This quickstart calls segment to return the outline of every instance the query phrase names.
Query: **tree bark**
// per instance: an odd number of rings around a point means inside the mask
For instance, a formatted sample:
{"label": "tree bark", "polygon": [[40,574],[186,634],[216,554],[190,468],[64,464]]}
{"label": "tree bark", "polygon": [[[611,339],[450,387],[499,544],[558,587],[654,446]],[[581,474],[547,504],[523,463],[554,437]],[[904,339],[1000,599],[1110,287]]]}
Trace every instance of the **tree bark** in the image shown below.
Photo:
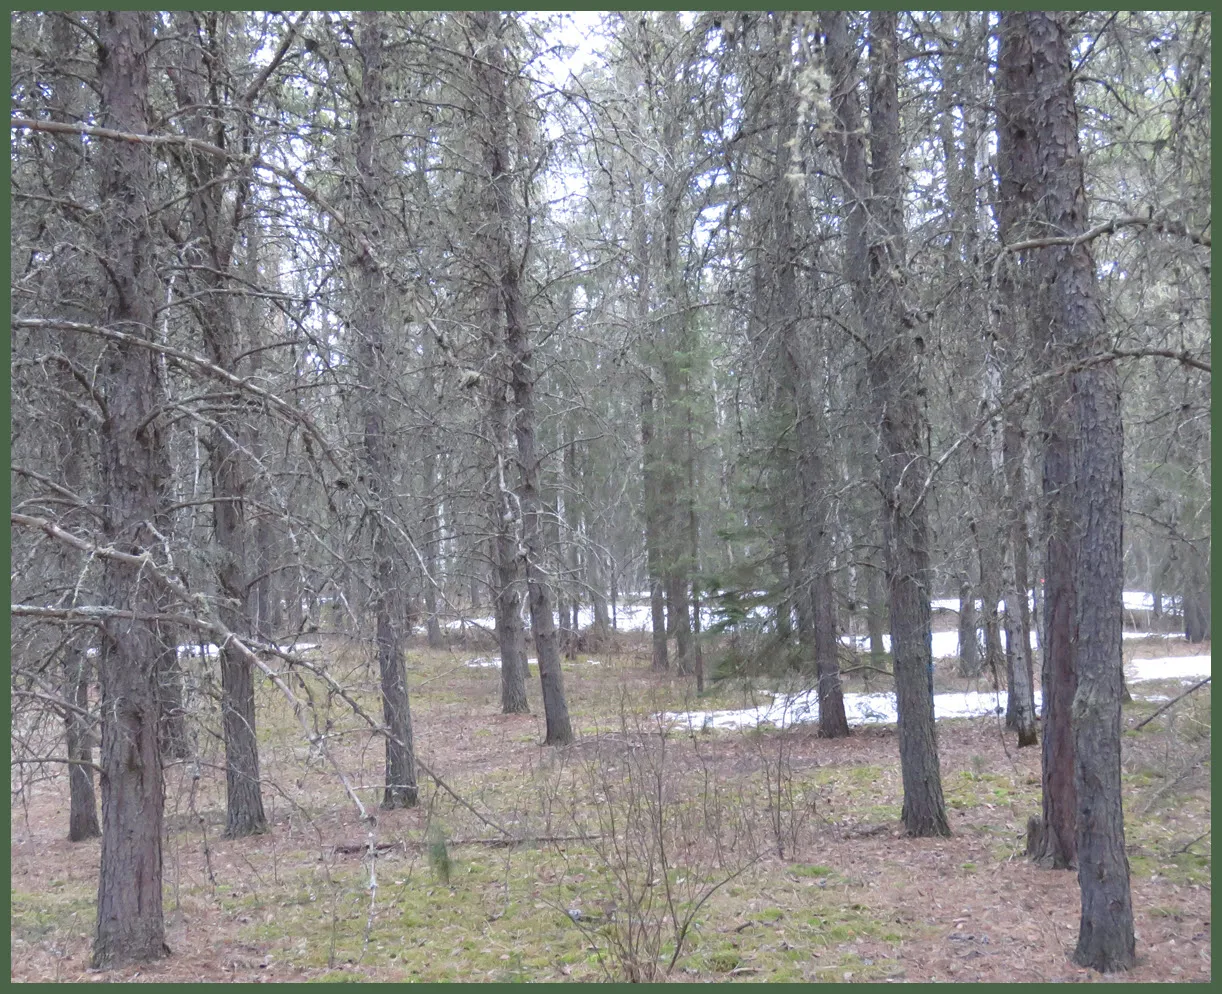
{"label": "tree bark", "polygon": [[958,632],[959,652],[958,675],[968,678],[975,678],[980,675],[981,669],[977,616],[975,605],[975,593],[967,576],[963,575],[958,596],[960,601]]}
{"label": "tree bark", "polygon": [[483,11],[471,15],[479,36],[486,41],[486,49],[474,69],[486,106],[486,138],[484,142],[484,165],[490,179],[495,233],[492,238],[504,323],[504,344],[509,359],[518,465],[516,496],[521,509],[522,547],[518,552],[524,557],[532,631],[538,658],[545,719],[545,744],[566,744],[573,739],[563,681],[552,592],[546,575],[539,459],[536,441],[534,389],[535,372],[522,279],[525,260],[517,246],[513,167],[507,129],[510,118],[503,39],[497,25],[501,15]]}
{"label": "tree bark", "polygon": [[[1071,399],[1066,381],[1055,382],[1040,404],[1039,417],[1043,448],[1043,531],[1046,543],[1042,599],[1042,826],[1033,856],[1042,865],[1063,869],[1076,866],[1074,746],[1069,710],[1077,687],[1074,637],[1076,546],[1072,536],[1073,438],[1066,416]],[[1034,61],[1026,16],[1002,15],[997,89],[999,186],[998,231],[1003,240],[1022,239],[1036,229],[1036,202],[1040,192],[1035,169],[1037,154],[1032,104],[1036,99]],[[1030,320],[1033,368],[1053,368],[1066,362],[1066,353],[1047,333],[1051,318],[1038,280],[1050,277],[1044,258],[1034,258],[1029,276],[1024,266],[1015,277],[1015,294],[1027,297],[1035,311]]]}
{"label": "tree bark", "polygon": [[[98,969],[154,960],[166,955],[162,901],[162,835],[164,787],[158,744],[159,703],[156,664],[160,646],[153,623],[135,618],[103,623],[99,660],[102,725],[102,840],[93,964]],[[114,342],[106,351],[98,379],[107,392],[101,435],[101,494],[107,543],[127,551],[160,558],[162,550],[151,526],[161,512],[161,496],[170,470],[163,426],[155,408],[160,393],[159,366],[149,350]],[[153,164],[149,149],[133,143],[101,141],[97,150],[100,179],[100,258],[106,261],[102,271],[104,324],[135,336],[151,336],[161,289],[154,267],[154,231],[149,214],[153,198]],[[100,124],[119,131],[144,134],[150,129],[148,56],[153,44],[153,15],[149,12],[105,12],[99,15],[99,56]],[[102,568],[102,595],[110,606],[139,614],[157,613],[161,605],[150,578],[137,566],[106,558]]]}
{"label": "tree bark", "polygon": [[[66,756],[74,764],[69,767],[69,840],[76,842],[100,836],[93,772],[88,718],[90,669],[87,653],[72,640],[64,649],[61,678],[63,697],[80,710],[64,709]],[[57,16],[51,19],[51,44],[55,69],[51,74],[50,119],[65,123],[80,122],[83,113],[82,84],[63,71],[78,54],[73,28],[67,17]],[[88,493],[91,487],[93,447],[85,421],[73,403],[66,399],[59,405],[59,422],[62,427],[58,448],[58,459],[65,486],[76,494]],[[52,149],[52,188],[65,195],[73,189],[73,181],[83,164],[83,147],[77,139],[59,135]],[[59,296],[64,301],[89,299],[88,293],[73,293],[67,284],[74,280],[89,286],[89,276],[75,267],[60,273]],[[63,334],[59,346],[74,366],[81,366],[80,343],[75,335]],[[65,306],[71,319],[94,323],[96,315]],[[60,389],[67,398],[73,388],[70,375],[64,374]],[[71,552],[61,548],[61,566],[66,571],[71,568]]]}
{"label": "tree bark", "polygon": [[[406,598],[405,554],[397,537],[390,445],[385,429],[385,379],[393,374],[385,360],[390,311],[385,278],[367,252],[358,252],[354,264],[353,332],[357,337],[358,374],[362,388],[361,415],[367,496],[372,525],[375,637],[385,728],[385,784],[381,806],[385,809],[413,807],[419,802],[413,734],[405,667],[406,631],[410,624]],[[375,238],[391,228],[380,202],[386,174],[379,148],[380,131],[386,112],[383,75],[384,37],[380,13],[363,10],[359,20],[358,51],[362,67],[361,90],[357,98],[356,151],[358,212]]]}
{"label": "tree bark", "polygon": [[65,650],[63,666],[63,692],[65,699],[78,709],[66,708],[64,713],[66,756],[72,764],[69,768],[70,807],[69,812],[69,840],[75,842],[97,837],[102,835],[98,820],[92,765],[92,749],[90,743],[89,720],[83,712],[88,712],[89,667],[86,654],[74,645]]}
{"label": "tree bark", "polygon": [[651,618],[652,669],[658,673],[668,669],[669,665],[662,565],[662,536],[656,466],[658,459],[654,437],[654,393],[649,385],[642,389],[641,405],[641,430],[644,465],[643,473],[645,526],[646,564],[649,583]]}
{"label": "tree bark", "polygon": [[[891,11],[870,14],[870,174],[867,188],[862,151],[843,157],[843,177],[849,190],[870,191],[869,217],[857,222],[866,246],[866,266],[849,272],[871,349],[867,367],[879,419],[880,480],[884,503],[884,543],[898,716],[898,730],[904,794],[903,820],[910,836],[949,835],[937,751],[932,688],[929,534],[925,502],[920,501],[920,474],[910,469],[924,460],[927,428],[920,368],[921,341],[917,316],[905,307],[901,282],[906,271],[899,130],[897,18]],[[847,148],[856,129],[847,101],[842,98],[840,120]],[[853,82],[841,71],[832,85],[842,89]],[[857,249],[845,261],[850,267],[861,254]]]}
{"label": "tree bark", "polygon": [[[183,160],[191,188],[189,235],[191,254],[201,255],[191,273],[193,305],[209,355],[215,364],[236,374],[241,346],[227,279],[237,230],[225,217],[220,162],[207,156]],[[230,407],[217,412],[208,445],[213,504],[213,535],[219,550],[215,571],[219,596],[218,613],[224,625],[239,633],[252,631],[248,538],[253,538],[244,500],[250,470],[239,440],[242,433],[241,415]],[[246,658],[222,645],[220,654],[222,727],[225,745],[227,800],[226,835],[237,838],[267,830],[261,796],[253,678]],[[185,130],[191,138],[225,145],[224,129],[209,106],[209,98],[218,99],[216,77],[223,68],[202,57],[217,33],[216,15],[180,14],[175,19],[186,41],[179,59],[184,71],[173,78]],[[168,638],[161,664],[163,692],[172,706],[178,663],[173,639]]]}
{"label": "tree bark", "polygon": [[[1075,596],[1070,624],[1076,649],[1076,684],[1070,705],[1076,809],[1076,842],[1082,910],[1074,962],[1104,972],[1126,969],[1136,961],[1128,861],[1125,853],[1121,785],[1121,742],[1123,548],[1122,543],[1123,445],[1119,382],[1114,364],[1095,365],[1067,376],[1073,434],[1062,453],[1067,485],[1050,533],[1074,549],[1074,567],[1069,577]],[[1078,234],[1089,227],[1072,72],[1071,44],[1063,15],[1033,12],[1002,17],[1002,60],[1019,74],[1029,74],[1031,98],[1018,108],[1013,126],[1030,134],[1038,216],[1052,231]],[[1065,349],[1070,359],[1080,359],[1107,347],[1107,330],[1095,297],[1095,264],[1088,243],[1036,249],[1051,346]],[[1050,615],[1060,607],[1050,595]]]}

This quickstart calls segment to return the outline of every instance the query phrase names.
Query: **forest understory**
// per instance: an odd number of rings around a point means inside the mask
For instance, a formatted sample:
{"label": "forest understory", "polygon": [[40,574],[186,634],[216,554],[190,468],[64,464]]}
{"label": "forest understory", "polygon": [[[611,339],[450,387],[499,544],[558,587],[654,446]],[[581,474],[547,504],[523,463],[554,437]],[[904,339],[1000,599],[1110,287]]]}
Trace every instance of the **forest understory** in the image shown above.
{"label": "forest understory", "polygon": [[[534,682],[529,715],[501,715],[496,671],[467,664],[488,654],[470,641],[444,652],[413,645],[409,665],[418,755],[470,808],[421,774],[422,803],[414,810],[379,811],[382,744],[338,702],[313,689],[335,758],[377,822],[364,825],[334,774],[309,749],[280,694],[265,681],[258,689],[260,747],[270,831],[257,837],[225,840],[225,781],[215,705],[201,697],[197,760],[168,765],[164,888],[169,958],[116,972],[90,970],[99,844],[66,842],[67,779],[54,768],[13,799],[11,975],[14,981],[551,981],[637,978],[682,981],[1207,981],[1211,978],[1210,696],[1204,687],[1136,731],[1137,725],[1188,685],[1178,680],[1142,681],[1124,710],[1124,804],[1138,950],[1135,969],[1108,977],[1071,964],[1080,908],[1076,873],[1040,869],[1024,856],[1027,818],[1040,809],[1039,749],[1017,749],[1000,716],[938,722],[939,750],[953,837],[906,839],[900,817],[901,790],[895,725],[860,726],[845,740],[818,739],[815,725],[694,733],[658,724],[660,711],[744,707],[769,681],[722,680],[695,702],[689,679],[650,673],[648,635],[624,635],[566,664],[577,740],[571,746],[542,748],[543,718]],[[315,656],[371,705],[377,702],[376,667],[356,640],[327,636]],[[1125,659],[1210,653],[1181,639],[1130,639]],[[949,659],[939,662],[936,691],[966,689]],[[685,927],[675,957],[675,918]]]}
{"label": "forest understory", "polygon": [[10,703],[13,979],[22,981],[125,980],[1208,980],[1210,976],[1212,21],[1207,11],[27,11],[11,17]]}

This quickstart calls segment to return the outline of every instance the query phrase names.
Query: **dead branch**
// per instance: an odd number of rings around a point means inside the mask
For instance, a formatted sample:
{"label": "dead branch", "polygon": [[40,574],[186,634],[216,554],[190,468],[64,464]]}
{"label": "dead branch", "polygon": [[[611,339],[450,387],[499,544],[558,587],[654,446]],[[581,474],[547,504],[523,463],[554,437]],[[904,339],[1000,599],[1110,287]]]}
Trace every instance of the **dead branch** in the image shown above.
{"label": "dead branch", "polygon": [[1135,726],[1134,731],[1139,730],[1180,701],[1201,687],[1211,682],[1211,677],[1206,677],[1201,680],[1171,700],[1165,703],[1154,712]]}

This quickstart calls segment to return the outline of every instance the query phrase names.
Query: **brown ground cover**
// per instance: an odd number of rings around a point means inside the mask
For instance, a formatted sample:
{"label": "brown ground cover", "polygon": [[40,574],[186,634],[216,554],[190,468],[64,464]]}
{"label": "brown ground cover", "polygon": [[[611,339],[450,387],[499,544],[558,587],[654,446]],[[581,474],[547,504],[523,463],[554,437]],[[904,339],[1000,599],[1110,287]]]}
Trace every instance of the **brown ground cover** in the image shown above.
{"label": "brown ground cover", "polygon": [[[1126,818],[1139,955],[1134,971],[1104,978],[1071,964],[1079,911],[1076,875],[1034,868],[1023,856],[1025,821],[1039,806],[1039,751],[1017,749],[994,717],[940,723],[939,746],[953,838],[905,839],[898,822],[900,786],[894,727],[862,727],[847,740],[819,741],[811,728],[659,736],[649,714],[684,705],[686,681],[656,678],[641,667],[640,645],[567,665],[566,679],[580,741],[564,750],[540,748],[541,716],[499,716],[498,673],[464,666],[469,652],[413,654],[415,732],[424,762],[491,823],[544,841],[509,847],[491,844],[499,832],[431,784],[416,811],[379,812],[375,829],[362,824],[319,757],[311,757],[269,688],[259,691],[271,833],[242,840],[223,840],[223,776],[214,739],[201,737],[201,762],[168,769],[165,909],[172,957],[145,967],[99,973],[88,970],[98,844],[66,842],[66,780],[55,774],[21,791],[12,806],[12,979],[16,981],[195,981],[604,979],[619,969],[603,924],[576,926],[565,913],[573,905],[614,918],[617,894],[596,844],[573,837],[599,828],[599,783],[631,767],[637,780],[664,751],[664,809],[710,802],[709,783],[740,826],[736,870],[697,911],[671,980],[1207,981],[1211,978],[1208,687],[1125,739]],[[380,744],[332,702],[335,756],[373,809],[380,766]],[[676,881],[719,874],[711,843],[696,833],[673,863]],[[352,650],[335,642],[325,650],[354,682],[365,671]],[[428,841],[444,825],[451,876],[430,862]],[[1210,648],[1160,640],[1141,653],[1207,654]],[[1125,709],[1129,730],[1156,707],[1139,700]],[[376,844],[376,889],[369,891],[369,842]],[[733,706],[734,691],[720,688],[716,705]]]}

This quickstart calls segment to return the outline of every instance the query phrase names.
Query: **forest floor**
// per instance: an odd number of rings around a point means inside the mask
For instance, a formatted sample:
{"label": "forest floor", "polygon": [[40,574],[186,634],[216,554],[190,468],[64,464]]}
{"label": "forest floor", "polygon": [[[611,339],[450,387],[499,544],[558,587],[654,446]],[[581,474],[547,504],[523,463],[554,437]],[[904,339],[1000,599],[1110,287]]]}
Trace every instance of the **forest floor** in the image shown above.
{"label": "forest floor", "polygon": [[[1139,962],[1128,974],[1104,977],[1072,964],[1080,904],[1075,873],[1036,868],[1023,855],[1027,818],[1040,808],[1039,749],[1018,750],[996,716],[938,722],[942,780],[953,833],[950,838],[907,839],[900,823],[901,781],[894,724],[858,727],[847,740],[819,740],[812,725],[692,733],[665,727],[655,715],[685,708],[743,707],[759,698],[747,681],[723,681],[696,702],[690,679],[649,673],[644,639],[629,639],[564,665],[576,743],[542,748],[543,727],[535,667],[531,667],[531,715],[500,715],[498,670],[467,665],[490,651],[480,646],[408,654],[416,744],[420,758],[464,803],[421,773],[422,803],[414,810],[378,811],[382,744],[313,678],[306,677],[335,760],[377,822],[363,823],[328,762],[308,748],[290,710],[266,681],[259,689],[259,725],[269,833],[239,840],[224,840],[224,774],[212,706],[202,706],[197,759],[168,766],[164,897],[171,957],[148,966],[103,972],[88,969],[100,844],[66,842],[66,778],[57,771],[15,793],[11,816],[11,974],[14,981],[463,981],[640,979],[778,981],[1207,981],[1211,978],[1210,693],[1206,686],[1137,731],[1137,723],[1188,685],[1179,680],[1144,682],[1124,711],[1123,788]],[[314,658],[377,710],[373,669],[360,645],[329,637]],[[1210,648],[1166,639],[1125,640],[1126,658],[1209,655]],[[965,689],[946,663],[938,672],[938,689]]]}

